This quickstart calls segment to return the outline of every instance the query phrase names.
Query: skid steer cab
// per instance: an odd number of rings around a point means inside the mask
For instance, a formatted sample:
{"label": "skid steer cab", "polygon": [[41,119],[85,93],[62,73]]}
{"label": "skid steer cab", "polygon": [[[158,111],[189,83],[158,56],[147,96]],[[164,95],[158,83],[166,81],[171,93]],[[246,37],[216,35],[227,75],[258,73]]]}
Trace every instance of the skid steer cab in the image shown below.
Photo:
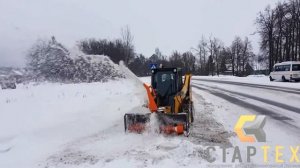
{"label": "skid steer cab", "polygon": [[194,111],[192,99],[192,93],[190,85],[191,77],[191,73],[186,73],[183,77],[181,68],[159,68],[151,70],[151,84],[150,86],[144,83],[145,90],[148,96],[148,103],[149,113],[144,114],[138,113],[131,113],[125,114],[124,119],[125,132],[131,132],[142,133],[147,129],[147,125],[150,121],[151,115],[155,115],[157,122],[154,123],[158,124],[160,134],[161,133],[170,134],[184,134],[188,136],[190,127],[194,119],[193,115]]}

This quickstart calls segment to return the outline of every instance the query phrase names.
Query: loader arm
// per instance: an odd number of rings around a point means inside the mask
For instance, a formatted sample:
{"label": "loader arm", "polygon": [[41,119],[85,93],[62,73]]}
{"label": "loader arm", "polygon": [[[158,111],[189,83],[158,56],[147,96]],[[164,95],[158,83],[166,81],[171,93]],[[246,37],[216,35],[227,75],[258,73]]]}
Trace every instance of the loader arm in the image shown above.
{"label": "loader arm", "polygon": [[183,104],[184,99],[189,98],[191,98],[190,93],[190,86],[191,74],[187,73],[189,74],[185,74],[185,78],[183,86],[180,92],[178,92],[178,93],[174,98],[174,112],[177,113],[181,112],[182,102]]}

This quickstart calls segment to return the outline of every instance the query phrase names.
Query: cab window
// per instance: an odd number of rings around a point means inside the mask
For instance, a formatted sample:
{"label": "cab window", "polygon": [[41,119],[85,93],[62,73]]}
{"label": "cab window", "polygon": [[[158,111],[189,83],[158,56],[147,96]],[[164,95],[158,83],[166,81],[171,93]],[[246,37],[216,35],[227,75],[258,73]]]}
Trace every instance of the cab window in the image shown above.
{"label": "cab window", "polygon": [[277,71],[275,72],[280,71],[280,66],[275,66],[274,71]]}
{"label": "cab window", "polygon": [[284,65],[283,67],[283,71],[290,71],[290,67],[292,66],[289,65]]}
{"label": "cab window", "polygon": [[276,72],[281,71],[290,71],[291,67],[290,65],[277,65],[276,67],[275,65],[275,70]]}
{"label": "cab window", "polygon": [[300,64],[293,64],[292,67],[292,71],[300,71]]}

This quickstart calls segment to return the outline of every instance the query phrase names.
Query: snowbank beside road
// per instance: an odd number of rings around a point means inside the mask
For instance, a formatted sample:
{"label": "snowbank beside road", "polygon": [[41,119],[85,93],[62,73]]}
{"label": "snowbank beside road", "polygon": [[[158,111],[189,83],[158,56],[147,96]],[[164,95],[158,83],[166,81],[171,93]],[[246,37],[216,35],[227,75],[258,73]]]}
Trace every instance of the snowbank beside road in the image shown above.
{"label": "snowbank beside road", "polygon": [[135,86],[129,79],[121,79],[117,81],[110,81],[106,83],[59,84],[49,83],[44,83],[36,86],[32,84],[26,85],[19,85],[17,89],[13,90],[0,90],[0,167],[33,167],[38,166],[37,162],[47,158],[53,152],[60,150],[61,146],[75,139],[96,133],[111,127],[120,120],[122,121],[124,113],[128,112],[133,108],[139,106],[144,103],[135,93]]}

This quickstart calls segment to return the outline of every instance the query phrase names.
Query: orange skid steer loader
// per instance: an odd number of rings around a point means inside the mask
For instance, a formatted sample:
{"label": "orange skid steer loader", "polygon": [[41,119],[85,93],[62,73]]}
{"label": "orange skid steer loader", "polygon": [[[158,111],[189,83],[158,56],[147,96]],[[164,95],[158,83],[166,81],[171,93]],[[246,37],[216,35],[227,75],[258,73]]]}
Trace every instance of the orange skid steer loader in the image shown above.
{"label": "orange skid steer loader", "polygon": [[159,127],[160,132],[168,134],[172,134],[172,133],[189,135],[189,130],[190,126],[194,119],[193,112],[192,92],[190,87],[191,75],[190,73],[186,73],[183,80],[182,74],[182,70],[179,68],[158,68],[151,70],[151,86],[144,84],[148,97],[148,107],[150,112],[146,114],[131,113],[125,114],[124,119],[125,132],[131,132],[142,133],[146,128],[146,124],[150,122],[151,113],[155,113],[158,121]]}

